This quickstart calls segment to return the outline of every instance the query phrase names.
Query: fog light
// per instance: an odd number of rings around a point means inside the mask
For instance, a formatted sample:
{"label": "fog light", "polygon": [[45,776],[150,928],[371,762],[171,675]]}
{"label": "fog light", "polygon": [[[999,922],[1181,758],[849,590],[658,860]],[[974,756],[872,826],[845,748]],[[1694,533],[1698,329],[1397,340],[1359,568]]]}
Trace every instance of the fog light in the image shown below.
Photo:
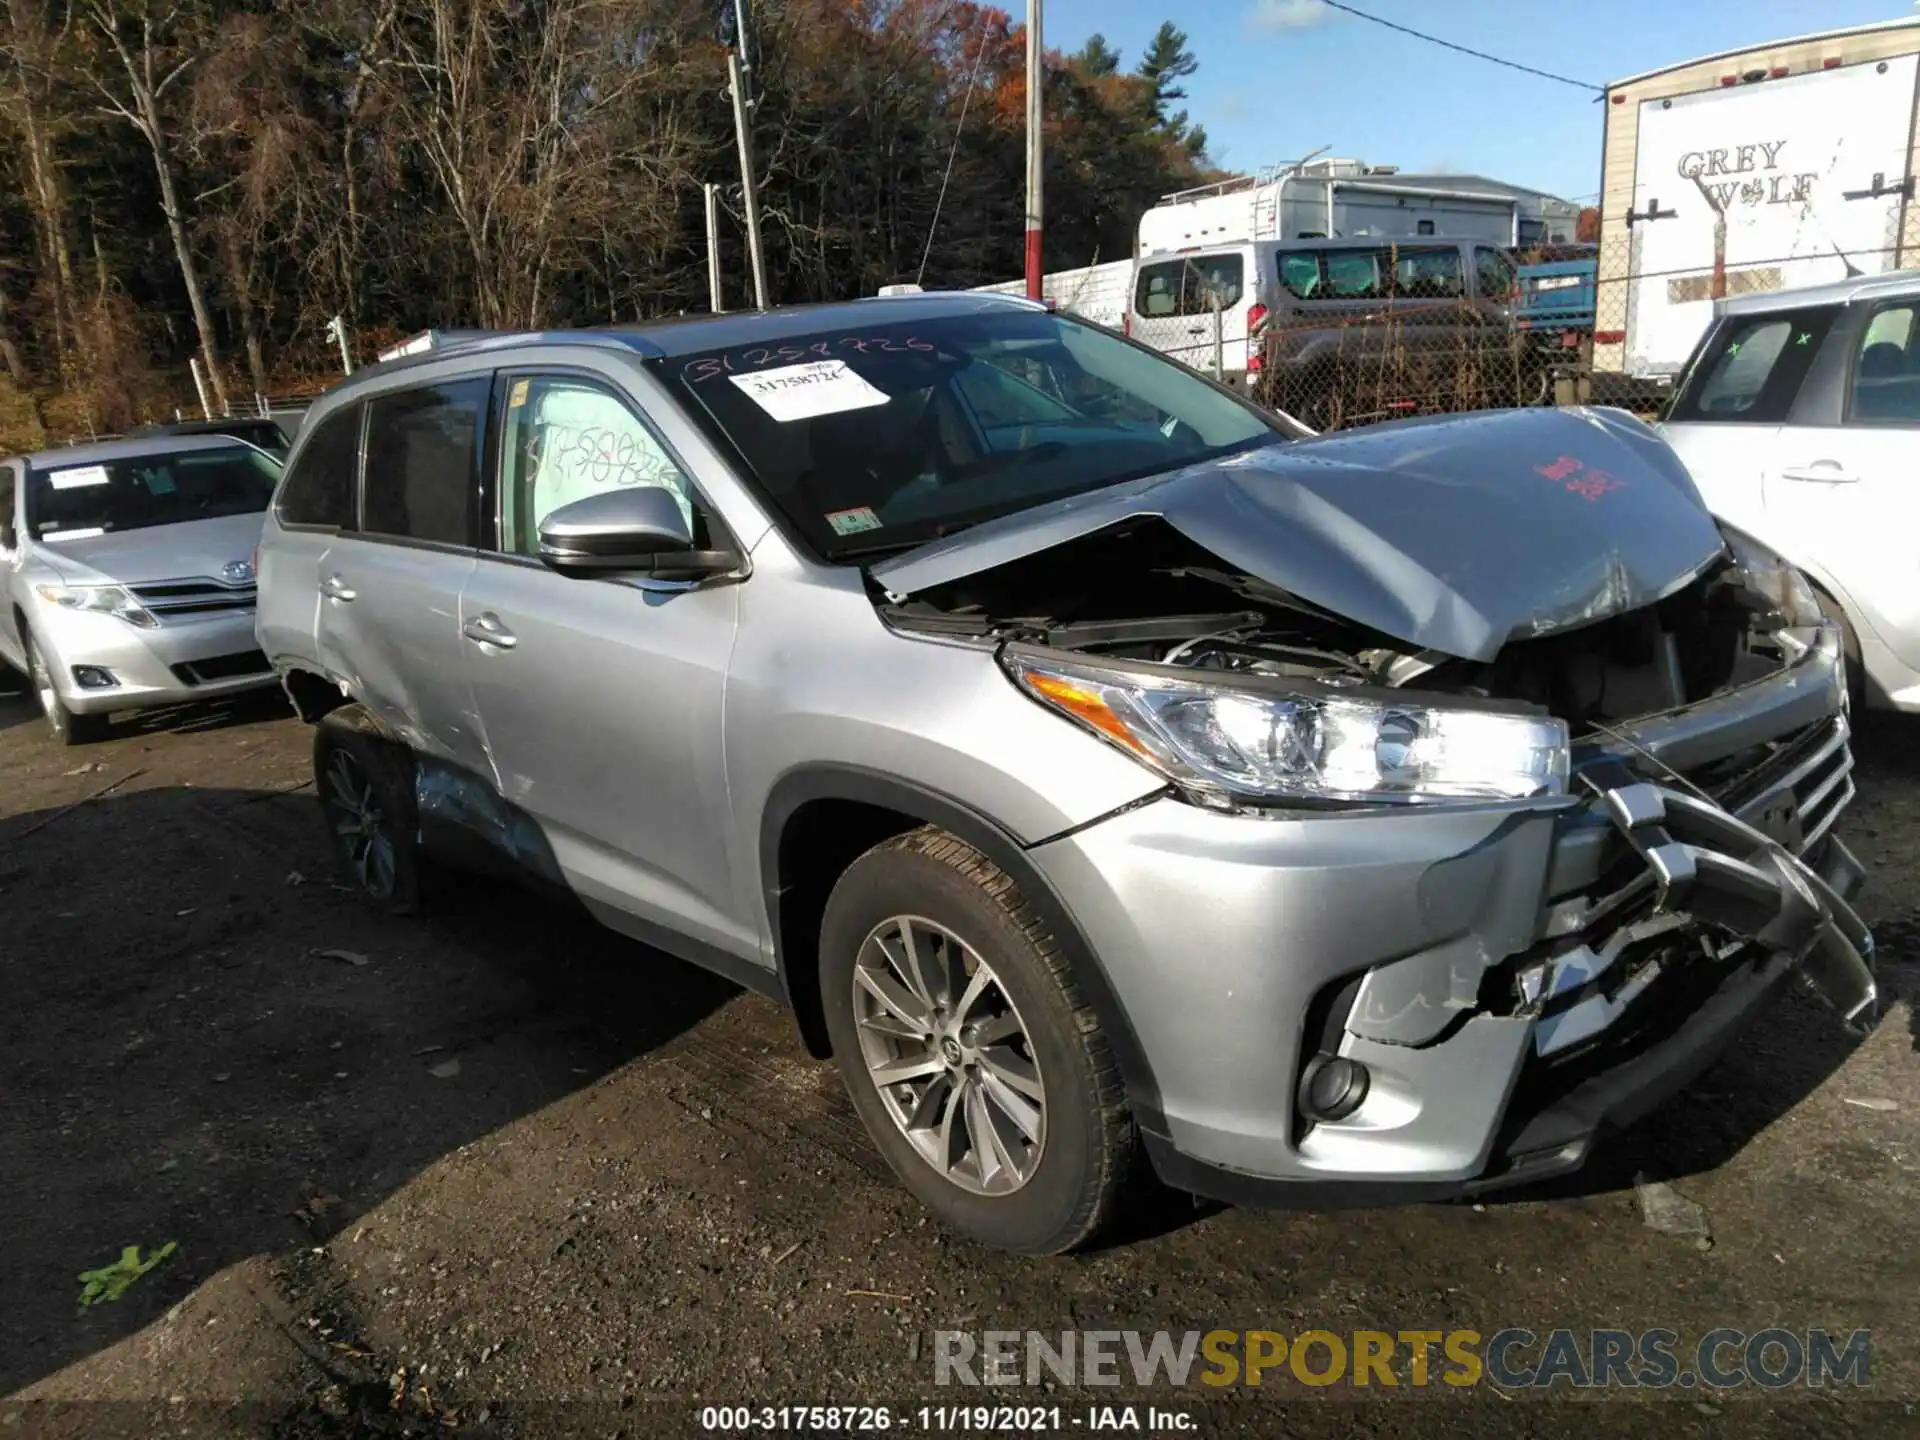
{"label": "fog light", "polygon": [[1309,1063],[1301,1079],[1298,1104],[1303,1115],[1313,1122],[1333,1122],[1347,1118],[1359,1108],[1366,1098],[1370,1085],[1370,1073],[1363,1064],[1345,1057],[1321,1055]]}
{"label": "fog light", "polygon": [[72,667],[72,674],[77,685],[83,689],[96,690],[116,687],[119,682],[112,671],[104,667],[89,665],[77,665]]}

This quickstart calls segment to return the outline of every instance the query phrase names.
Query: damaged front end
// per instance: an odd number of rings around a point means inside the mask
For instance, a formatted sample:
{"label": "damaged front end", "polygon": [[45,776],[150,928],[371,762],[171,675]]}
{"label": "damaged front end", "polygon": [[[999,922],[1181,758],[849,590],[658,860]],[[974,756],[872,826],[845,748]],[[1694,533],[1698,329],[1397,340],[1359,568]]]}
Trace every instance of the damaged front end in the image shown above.
{"label": "damaged front end", "polygon": [[[1098,867],[1131,915],[1115,934],[1166,936],[1167,854],[1186,847],[1237,860],[1277,825],[1260,863],[1276,867],[1268,905],[1245,869],[1222,870],[1213,896],[1196,870],[1189,933],[1222,961],[1177,994],[1185,1018],[1142,1023],[1149,1053],[1209,1027],[1217,1053],[1238,1055],[1243,1088],[1285,1084],[1289,1114],[1276,1130],[1249,1121],[1244,1096],[1179,1063],[1144,1131],[1162,1175],[1186,1188],[1252,1200],[1232,1179],[1345,1183],[1357,1199],[1463,1193],[1576,1168],[1600,1131],[1629,1123],[1696,1075],[1790,976],[1803,977],[1855,1028],[1876,1012],[1871,936],[1849,904],[1865,873],[1832,829],[1853,792],[1840,638],[1797,572],[1745,537],[1715,526],[1671,456],[1634,421],[1592,413],[1540,423],[1378,427],[1364,442],[1318,441],[1186,475],[1177,494],[1115,512],[1065,514],[984,538],[969,561],[965,536],[876,573],[882,614],[895,628],[987,645],[1027,695],[1165,775],[1172,793],[1231,828],[1215,832],[1139,820],[1038,853],[1065,884]],[[1499,434],[1555,452],[1550,463],[1497,464]],[[1462,849],[1409,858],[1457,813]],[[1263,913],[1271,953],[1241,960]]]}

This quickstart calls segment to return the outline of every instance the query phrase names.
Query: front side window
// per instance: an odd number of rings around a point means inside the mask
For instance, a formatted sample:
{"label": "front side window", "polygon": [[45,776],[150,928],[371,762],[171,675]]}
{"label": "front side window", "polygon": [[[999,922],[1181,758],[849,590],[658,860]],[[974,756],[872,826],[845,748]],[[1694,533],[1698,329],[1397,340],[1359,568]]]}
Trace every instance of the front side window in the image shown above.
{"label": "front side window", "polygon": [[477,460],[481,425],[490,391],[490,379],[476,378],[380,395],[369,402],[362,528],[372,534],[454,545],[473,545],[477,500]]}
{"label": "front side window", "polygon": [[282,472],[275,461],[253,449],[231,443],[211,447],[32,470],[28,478],[26,520],[31,537],[50,542],[265,511]]}
{"label": "front side window", "polygon": [[1830,308],[1734,317],[1713,328],[1690,366],[1666,418],[1678,422],[1780,423],[1785,417],[1831,323],[1835,310]]}
{"label": "front side window", "polygon": [[1192,257],[1141,266],[1136,284],[1135,313],[1147,318],[1208,315],[1217,307],[1223,311],[1233,309],[1241,300],[1245,285],[1243,258],[1237,254]]}
{"label": "front side window", "polygon": [[1905,303],[1884,307],[1873,315],[1858,345],[1854,360],[1848,419],[1852,423],[1920,424],[1920,347],[1916,347],[1916,303]]}
{"label": "front side window", "polygon": [[16,548],[14,503],[16,495],[15,473],[10,466],[0,465],[0,551],[10,552]]}
{"label": "front side window", "polygon": [[548,514],[562,506],[619,487],[647,485],[668,489],[678,502],[690,533],[700,542],[692,484],[654,434],[623,400],[593,382],[562,376],[524,376],[509,382],[501,449],[500,549],[509,554],[537,555],[539,527]]}
{"label": "front side window", "polygon": [[1275,441],[1287,434],[1279,422],[1199,378],[1186,368],[1091,325],[1034,310],[998,310],[830,330],[652,362],[673,396],[722,448],[737,454],[770,503],[813,548],[830,558],[913,545],[1000,514]]}
{"label": "front side window", "polygon": [[362,406],[353,404],[333,413],[320,422],[291,464],[276,507],[282,525],[323,527],[350,531],[356,527],[356,500],[362,415]]}

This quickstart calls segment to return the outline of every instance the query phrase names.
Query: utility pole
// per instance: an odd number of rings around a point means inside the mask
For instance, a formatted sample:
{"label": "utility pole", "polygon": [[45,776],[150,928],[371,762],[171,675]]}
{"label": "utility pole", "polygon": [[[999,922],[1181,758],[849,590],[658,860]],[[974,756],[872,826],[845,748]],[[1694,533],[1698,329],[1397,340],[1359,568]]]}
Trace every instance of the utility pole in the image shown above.
{"label": "utility pole", "polygon": [[766,309],[769,304],[762,246],[749,114],[750,102],[746,97],[743,67],[738,55],[730,55],[728,65],[740,160],[747,235],[756,307]]}
{"label": "utility pole", "polygon": [[343,315],[336,314],[328,322],[326,328],[327,338],[335,340],[338,345],[344,375],[351,376],[353,367],[346,322]]}
{"label": "utility pole", "polygon": [[190,373],[197,393],[204,418],[210,420],[214,417],[208,398],[208,392],[198,356],[189,356]]}
{"label": "utility pole", "polygon": [[1042,299],[1043,144],[1043,82],[1044,60],[1042,32],[1043,0],[1028,0],[1026,66],[1027,188],[1025,230],[1025,277],[1028,299]]}
{"label": "utility pole", "polygon": [[718,185],[706,182],[704,189],[708,274],[710,294],[710,311],[715,314],[724,313],[724,299],[718,235]]}
{"label": "utility pole", "polygon": [[754,103],[748,92],[750,63],[747,46],[747,0],[735,0],[737,55],[729,56],[729,83],[734,112],[741,168],[746,227],[756,307],[763,310],[769,307],[753,156],[750,116]]}

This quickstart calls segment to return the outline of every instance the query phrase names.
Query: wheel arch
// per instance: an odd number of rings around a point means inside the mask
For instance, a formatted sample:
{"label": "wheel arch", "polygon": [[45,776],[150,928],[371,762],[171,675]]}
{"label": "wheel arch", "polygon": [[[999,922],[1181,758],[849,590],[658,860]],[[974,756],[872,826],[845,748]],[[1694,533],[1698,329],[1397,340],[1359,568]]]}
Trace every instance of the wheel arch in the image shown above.
{"label": "wheel arch", "polygon": [[328,713],[356,702],[353,696],[344,692],[340,685],[318,673],[301,667],[294,667],[283,671],[281,678],[282,687],[300,719],[307,724],[315,724]]}
{"label": "wheel arch", "polygon": [[827,896],[848,865],[876,843],[908,830],[931,824],[970,844],[1011,877],[1054,935],[1094,1009],[1120,1067],[1137,1120],[1159,1129],[1159,1092],[1139,1039],[1093,948],[1067,905],[1017,839],[994,820],[953,797],[885,772],[837,763],[808,765],[784,775],[774,784],[761,815],[760,854],[762,889],[781,988],[810,1052],[821,1059],[830,1055],[818,978],[818,936]]}

